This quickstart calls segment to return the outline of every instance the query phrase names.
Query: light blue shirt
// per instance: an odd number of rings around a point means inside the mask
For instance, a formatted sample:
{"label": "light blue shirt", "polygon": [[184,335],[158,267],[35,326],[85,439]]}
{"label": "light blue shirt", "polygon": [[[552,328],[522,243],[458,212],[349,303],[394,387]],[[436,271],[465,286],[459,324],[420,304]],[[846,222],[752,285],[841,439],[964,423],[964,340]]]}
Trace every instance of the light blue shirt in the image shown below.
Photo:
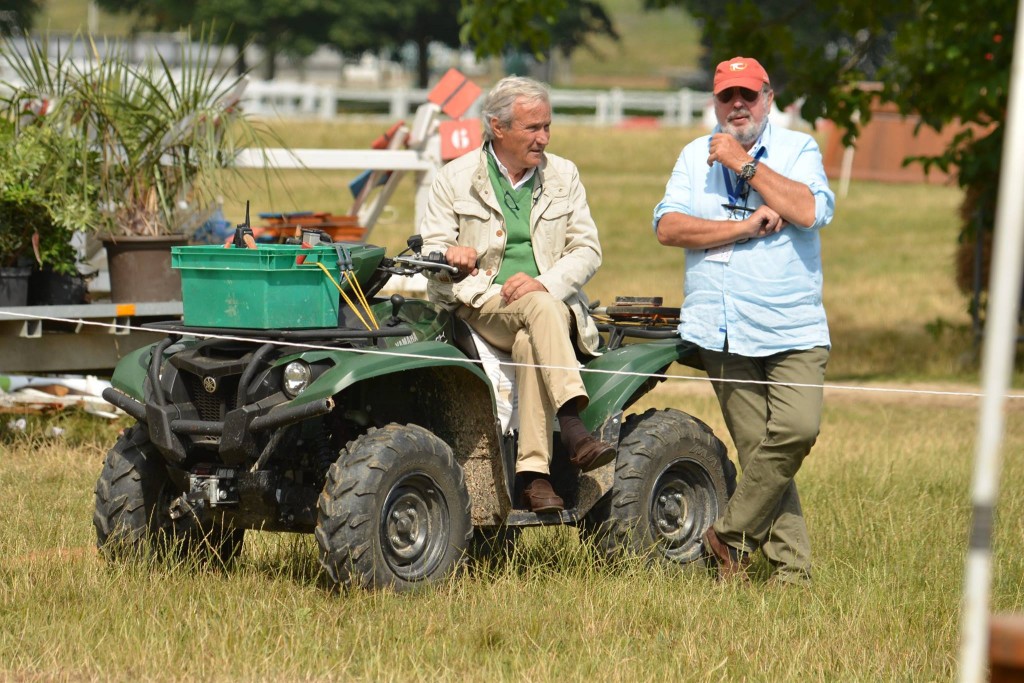
{"label": "light blue shirt", "polygon": [[[819,230],[833,219],[835,200],[825,174],[819,147],[810,135],[768,125],[750,153],[781,175],[809,186],[815,201],[815,219],[813,225],[801,228],[788,223],[778,234],[734,244],[728,262],[709,260],[709,249],[687,249],[682,322],[678,328],[682,338],[709,350],[724,350],[727,338],[729,352],[757,358],[785,351],[831,345],[822,296],[822,271]],[[712,220],[743,219],[750,213],[730,212],[721,205],[736,202],[737,177],[717,163],[710,168],[707,163],[710,136],[703,136],[684,147],[669,178],[664,197],[654,210],[654,228],[664,214],[674,212]],[[764,203],[759,194],[751,188],[746,205],[753,209]]]}

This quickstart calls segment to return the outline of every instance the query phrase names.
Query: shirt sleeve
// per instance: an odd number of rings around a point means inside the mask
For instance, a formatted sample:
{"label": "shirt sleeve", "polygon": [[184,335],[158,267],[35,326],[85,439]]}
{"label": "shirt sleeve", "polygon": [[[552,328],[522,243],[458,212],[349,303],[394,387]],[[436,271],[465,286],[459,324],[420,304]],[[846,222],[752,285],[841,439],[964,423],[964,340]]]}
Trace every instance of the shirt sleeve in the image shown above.
{"label": "shirt sleeve", "polygon": [[699,147],[701,140],[704,140],[705,148],[707,138],[703,137],[687,145],[681,152],[677,160],[666,185],[665,194],[654,210],[652,226],[655,231],[662,216],[674,212],[690,215],[694,214],[692,203],[692,187],[693,181],[690,169],[695,148]]}
{"label": "shirt sleeve", "polygon": [[815,206],[815,219],[813,224],[805,228],[798,229],[814,230],[822,228],[832,221],[835,208],[835,195],[829,187],[823,164],[822,155],[816,141],[810,136],[806,136],[806,141],[795,156],[791,165],[784,175],[808,186],[814,198]]}

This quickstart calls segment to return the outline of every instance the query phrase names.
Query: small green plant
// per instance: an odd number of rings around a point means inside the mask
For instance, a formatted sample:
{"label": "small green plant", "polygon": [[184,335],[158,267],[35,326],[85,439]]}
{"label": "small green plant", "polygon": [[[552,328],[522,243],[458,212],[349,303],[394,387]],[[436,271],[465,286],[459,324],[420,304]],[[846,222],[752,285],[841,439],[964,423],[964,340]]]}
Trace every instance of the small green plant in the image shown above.
{"label": "small green plant", "polygon": [[0,266],[14,266],[32,259],[41,267],[45,266],[57,273],[75,274],[76,254],[70,241],[74,231],[91,229],[97,217],[95,186],[91,184],[81,163],[82,145],[79,140],[62,134],[47,126],[28,125],[16,133],[11,121],[0,121]]}

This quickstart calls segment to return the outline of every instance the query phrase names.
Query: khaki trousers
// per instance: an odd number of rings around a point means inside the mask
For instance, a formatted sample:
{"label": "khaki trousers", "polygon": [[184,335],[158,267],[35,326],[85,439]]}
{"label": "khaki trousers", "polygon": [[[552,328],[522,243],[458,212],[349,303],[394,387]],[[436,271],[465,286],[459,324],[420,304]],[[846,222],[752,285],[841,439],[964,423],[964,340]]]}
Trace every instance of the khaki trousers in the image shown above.
{"label": "khaki trousers", "polygon": [[[747,553],[761,549],[781,579],[804,580],[810,579],[811,555],[809,539],[794,478],[819,434],[823,394],[822,386],[829,352],[824,346],[806,350],[785,352],[762,358],[755,358],[701,349],[700,354],[709,378],[735,380],[730,382],[713,382],[726,424],[735,444],[742,473],[736,491],[713,527],[722,541]],[[742,380],[779,384],[750,384]]]}
{"label": "khaki trousers", "polygon": [[510,304],[505,304],[500,295],[492,297],[479,308],[460,306],[455,312],[492,346],[510,353],[516,365],[516,386],[520,424],[516,472],[550,473],[552,424],[556,411],[569,401],[582,396],[581,410],[586,404],[587,395],[579,370],[571,334],[571,312],[566,304],[545,292],[532,292]]}

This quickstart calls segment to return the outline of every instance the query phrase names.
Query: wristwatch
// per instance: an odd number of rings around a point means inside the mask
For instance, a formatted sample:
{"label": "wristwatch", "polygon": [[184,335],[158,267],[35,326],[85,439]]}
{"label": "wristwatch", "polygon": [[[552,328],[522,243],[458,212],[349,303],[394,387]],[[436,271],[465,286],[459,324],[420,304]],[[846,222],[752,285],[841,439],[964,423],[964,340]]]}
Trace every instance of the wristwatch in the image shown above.
{"label": "wristwatch", "polygon": [[758,160],[755,158],[743,165],[738,176],[745,181],[751,180],[757,171],[758,164]]}

